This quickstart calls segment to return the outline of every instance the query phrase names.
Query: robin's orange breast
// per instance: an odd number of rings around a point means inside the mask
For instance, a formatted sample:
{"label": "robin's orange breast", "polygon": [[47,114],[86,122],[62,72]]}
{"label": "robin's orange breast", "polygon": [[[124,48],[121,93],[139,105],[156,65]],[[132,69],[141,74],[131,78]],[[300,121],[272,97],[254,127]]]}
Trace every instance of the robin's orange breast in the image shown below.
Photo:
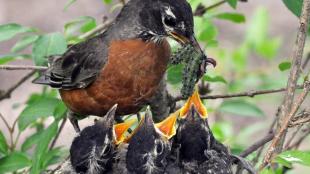
{"label": "robin's orange breast", "polygon": [[117,112],[122,115],[134,113],[140,110],[148,99],[152,97],[156,90],[166,70],[170,54],[170,46],[166,40],[156,44],[152,42],[145,42],[137,38],[136,40],[114,41],[110,44],[108,56],[108,60],[95,81],[91,85],[84,89],[60,90],[61,97],[65,103],[72,111],[81,114],[103,116],[114,104],[118,104]]}

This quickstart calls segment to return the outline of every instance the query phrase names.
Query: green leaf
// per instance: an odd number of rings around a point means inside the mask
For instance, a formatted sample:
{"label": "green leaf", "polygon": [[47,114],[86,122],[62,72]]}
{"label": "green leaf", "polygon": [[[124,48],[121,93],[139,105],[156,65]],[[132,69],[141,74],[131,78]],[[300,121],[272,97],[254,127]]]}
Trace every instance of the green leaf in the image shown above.
{"label": "green leaf", "polygon": [[55,98],[40,98],[42,99],[38,100],[30,105],[29,105],[23,110],[18,119],[18,125],[20,130],[22,131],[28,126],[32,123],[36,121],[38,118],[52,116],[55,110],[55,109],[60,102],[60,100]]}
{"label": "green leaf", "polygon": [[107,4],[111,4],[112,2],[112,0],[102,0],[103,3]]}
{"label": "green leaf", "polygon": [[64,37],[61,33],[51,33],[49,34],[40,36],[33,45],[33,51],[32,49],[33,54],[33,58],[36,65],[42,66],[43,65],[47,65],[47,57],[53,55],[60,55],[64,53],[66,51],[67,47],[66,41]]}
{"label": "green leaf", "polygon": [[226,0],[231,7],[235,9],[237,5],[237,1],[239,0]]}
{"label": "green leaf", "polygon": [[260,44],[256,45],[256,50],[258,54],[269,60],[270,60],[276,57],[277,54],[280,47],[281,41],[279,38],[275,38],[271,39],[267,39],[261,42]]}
{"label": "green leaf", "polygon": [[88,16],[82,16],[70,22],[66,23],[64,27],[64,31],[66,38],[71,37],[72,37],[75,32],[79,31],[83,33],[87,32],[95,28],[96,26],[96,22],[95,18]]}
{"label": "green leaf", "polygon": [[183,65],[179,64],[181,65],[171,66],[172,67],[168,68],[167,73],[167,78],[168,82],[174,85],[181,83],[182,79],[182,75]]}
{"label": "green leaf", "polygon": [[283,152],[277,156],[291,163],[296,163],[307,166],[310,166],[310,151],[304,151],[294,150],[290,150],[292,151],[287,151]]}
{"label": "green leaf", "polygon": [[48,146],[53,137],[57,134],[58,126],[58,122],[53,122],[48,128],[44,130],[40,137],[40,139],[36,147],[35,152],[33,158],[33,162],[32,167],[30,173],[33,174],[38,174],[47,166],[44,166],[44,158],[47,154],[49,150],[48,151]]}
{"label": "green leaf", "polygon": [[230,21],[236,23],[244,23],[245,21],[245,16],[243,14],[237,13],[231,13],[225,12],[227,13],[221,13],[215,16],[217,18]]}
{"label": "green leaf", "polygon": [[0,25],[0,42],[8,40],[14,37],[18,34],[29,32],[34,32],[35,30],[35,29],[27,27],[24,27],[18,24],[12,23],[10,24],[8,24]]}
{"label": "green leaf", "polygon": [[66,111],[67,113],[67,108],[63,102],[59,102],[59,103],[55,108],[53,115],[56,120],[59,120],[65,117]]}
{"label": "green leaf", "polygon": [[5,136],[3,134],[1,130],[0,131],[0,153],[5,154],[9,153],[8,152],[8,147]]}
{"label": "green leaf", "polygon": [[262,110],[260,109],[255,105],[244,100],[225,100],[221,105],[219,109],[221,110],[219,111],[225,112],[236,115],[252,117],[260,117],[264,116],[264,114]]}
{"label": "green leaf", "polygon": [[304,0],[282,0],[283,2],[290,11],[294,14],[299,17],[301,14],[302,7],[303,1]]}
{"label": "green leaf", "polygon": [[288,168],[292,168],[292,163],[282,158],[277,156],[273,161],[274,162],[282,165]]}
{"label": "green leaf", "polygon": [[21,147],[21,150],[24,152],[31,148],[31,147],[39,142],[40,137],[42,133],[43,132],[37,132],[32,135],[28,137],[27,138],[23,143]]}
{"label": "green leaf", "polygon": [[226,84],[227,84],[227,81],[223,78],[225,77],[220,76],[216,76],[212,77],[208,75],[204,75],[203,79],[210,82],[220,82]]}
{"label": "green leaf", "polygon": [[283,62],[281,62],[278,66],[278,68],[281,70],[279,71],[284,71],[290,69],[291,67],[291,62],[287,61]]}
{"label": "green leaf", "polygon": [[25,54],[7,54],[9,55],[4,55],[0,56],[0,65],[3,64],[5,64],[11,61],[13,61],[19,59],[30,59],[31,57],[31,55]]}
{"label": "green leaf", "polygon": [[230,139],[233,135],[233,129],[232,125],[226,122],[218,122],[214,123],[211,127],[211,129],[214,135],[217,140],[223,142],[228,139]]}
{"label": "green leaf", "polygon": [[23,50],[36,41],[39,37],[40,36],[34,35],[28,35],[30,36],[25,36],[20,40],[12,47],[11,52],[15,52],[15,53],[20,51]]}
{"label": "green leaf", "polygon": [[25,153],[19,152],[13,152],[13,153],[0,159],[0,173],[4,173],[11,172],[27,167],[31,165],[31,161],[30,161]]}
{"label": "green leaf", "polygon": [[207,41],[214,40],[216,37],[218,33],[217,28],[213,25],[209,25],[205,24],[208,26],[206,27],[202,30],[198,36],[198,39],[201,41]]}
{"label": "green leaf", "polygon": [[68,156],[68,155],[67,151],[64,150],[60,147],[56,147],[58,148],[55,148],[47,152],[47,154],[42,158],[44,158],[43,161],[43,167],[45,168],[51,165],[58,163],[62,161],[64,157]]}

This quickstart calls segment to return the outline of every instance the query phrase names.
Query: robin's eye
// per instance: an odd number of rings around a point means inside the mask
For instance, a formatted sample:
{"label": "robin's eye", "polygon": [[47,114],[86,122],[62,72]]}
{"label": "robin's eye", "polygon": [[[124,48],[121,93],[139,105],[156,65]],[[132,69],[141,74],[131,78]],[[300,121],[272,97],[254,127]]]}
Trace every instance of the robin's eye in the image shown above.
{"label": "robin's eye", "polygon": [[176,27],[176,22],[175,18],[171,17],[172,16],[167,16],[166,18],[165,16],[164,23],[165,25],[174,27],[175,25]]}

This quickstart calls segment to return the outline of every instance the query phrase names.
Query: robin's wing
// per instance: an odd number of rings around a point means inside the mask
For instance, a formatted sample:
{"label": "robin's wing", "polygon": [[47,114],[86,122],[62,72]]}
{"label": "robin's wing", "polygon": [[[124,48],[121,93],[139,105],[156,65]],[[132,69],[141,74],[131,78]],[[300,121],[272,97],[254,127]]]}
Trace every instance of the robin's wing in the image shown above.
{"label": "robin's wing", "polygon": [[89,40],[70,47],[66,53],[60,57],[54,58],[50,63],[49,69],[42,74],[39,78],[33,81],[34,83],[41,84],[49,85],[55,88],[66,89],[85,88],[95,80],[97,76],[100,72],[104,65],[107,59],[107,43],[103,41],[104,36],[100,35]]}

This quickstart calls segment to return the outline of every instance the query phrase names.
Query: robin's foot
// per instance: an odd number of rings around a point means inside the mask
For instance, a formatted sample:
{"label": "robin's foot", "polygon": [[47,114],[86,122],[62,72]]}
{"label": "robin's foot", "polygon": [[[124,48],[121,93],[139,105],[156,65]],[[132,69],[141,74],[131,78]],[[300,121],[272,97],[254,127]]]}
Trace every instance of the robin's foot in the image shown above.
{"label": "robin's foot", "polygon": [[67,115],[67,117],[70,121],[75,131],[78,133],[80,132],[80,128],[78,124],[78,118],[77,120],[78,115],[72,111],[70,110],[68,110]]}
{"label": "robin's foot", "polygon": [[198,82],[201,77],[205,74],[207,65],[211,64],[213,67],[216,67],[217,63],[215,59],[211,58],[206,58],[206,57],[202,60],[202,64],[201,62],[199,69],[197,73],[197,77],[196,82]]}

